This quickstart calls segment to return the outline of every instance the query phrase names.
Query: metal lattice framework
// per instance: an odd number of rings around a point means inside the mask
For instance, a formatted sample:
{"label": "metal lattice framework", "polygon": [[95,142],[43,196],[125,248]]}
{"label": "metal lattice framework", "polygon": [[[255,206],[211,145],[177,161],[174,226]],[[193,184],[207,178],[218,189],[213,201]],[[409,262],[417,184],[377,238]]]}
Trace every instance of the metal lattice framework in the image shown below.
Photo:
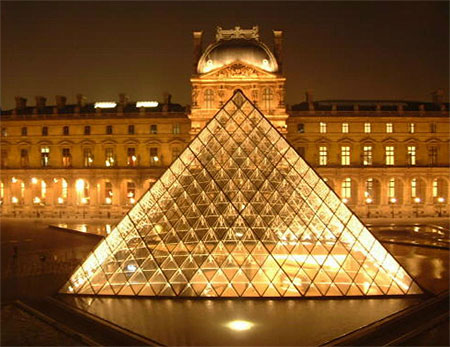
{"label": "metal lattice framework", "polygon": [[78,268],[61,291],[67,293],[109,295],[243,297],[292,297],[389,295],[421,294],[421,289],[380,243],[306,162],[298,154],[285,139],[239,90],[232,97],[123,219]]}

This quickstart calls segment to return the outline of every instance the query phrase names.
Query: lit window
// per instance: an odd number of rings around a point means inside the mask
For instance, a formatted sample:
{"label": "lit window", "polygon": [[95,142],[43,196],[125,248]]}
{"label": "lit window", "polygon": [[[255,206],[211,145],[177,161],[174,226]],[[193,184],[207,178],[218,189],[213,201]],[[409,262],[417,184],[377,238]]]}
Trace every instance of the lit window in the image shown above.
{"label": "lit window", "polygon": [[323,122],[320,122],[320,133],[326,133],[327,131],[327,123]]}
{"label": "lit window", "polygon": [[341,190],[341,198],[346,199],[350,199],[351,197],[351,188],[352,182],[351,178],[346,178],[342,181]]}
{"label": "lit window", "polygon": [[413,198],[417,196],[417,179],[415,178],[414,177],[411,181],[411,197],[413,197]]}
{"label": "lit window", "polygon": [[325,146],[320,146],[319,149],[319,165],[323,166],[327,165],[327,147]]}
{"label": "lit window", "polygon": [[297,131],[298,133],[302,133],[306,132],[304,130],[304,124],[302,123],[298,123],[297,126]]}
{"label": "lit window", "polygon": [[372,157],[372,146],[364,146],[363,149],[363,165],[368,166],[372,165],[373,164]]}
{"label": "lit window", "polygon": [[27,136],[27,127],[22,127],[21,130],[21,135],[23,136]]}
{"label": "lit window", "polygon": [[67,199],[68,195],[68,184],[66,180],[64,179],[62,179],[61,182],[61,194],[63,199]]}
{"label": "lit window", "polygon": [[43,167],[47,167],[49,164],[49,155],[50,151],[49,147],[41,147],[41,166]]}
{"label": "lit window", "polygon": [[374,182],[373,178],[368,178],[365,183],[365,198],[373,197],[374,195]]}
{"label": "lit window", "polygon": [[385,164],[388,165],[394,165],[394,146],[386,146],[385,149]]}
{"label": "lit window", "polygon": [[156,134],[158,133],[157,126],[156,124],[152,124],[151,126],[150,124],[150,134]]}
{"label": "lit window", "polygon": [[84,135],[90,135],[91,133],[91,127],[89,126],[85,126],[84,129]]}
{"label": "lit window", "polygon": [[44,180],[41,180],[41,198],[44,199],[46,198],[47,188],[47,186]]}
{"label": "lit window", "polygon": [[433,179],[432,186],[432,194],[433,198],[437,198],[439,194],[439,184],[438,179]]}
{"label": "lit window", "polygon": [[80,204],[84,205],[89,204],[90,196],[90,191],[89,182],[86,181],[82,179],[78,179],[75,183],[75,185],[77,196],[77,200],[78,204]]}
{"label": "lit window", "polygon": [[350,165],[350,147],[348,146],[342,146],[341,149],[341,165]]}
{"label": "lit window", "polygon": [[388,197],[391,198],[395,198],[395,182],[395,178],[390,178],[388,184]]}
{"label": "lit window", "polygon": [[172,150],[172,161],[176,160],[178,157],[180,153],[180,148],[178,147],[173,147]]}
{"label": "lit window", "polygon": [[132,167],[136,166],[137,162],[137,160],[135,148],[128,148],[127,151],[127,165]]}
{"label": "lit window", "polygon": [[65,135],[65,136],[69,135],[69,128],[68,126],[64,126],[63,129],[63,135]]}
{"label": "lit window", "polygon": [[48,127],[44,126],[43,128],[42,126],[42,136],[48,136]]}
{"label": "lit window", "polygon": [[206,89],[204,93],[205,107],[207,109],[211,109],[213,108],[214,98],[214,91],[211,89]]}
{"label": "lit window", "polygon": [[128,128],[128,134],[130,135],[134,135],[135,133],[135,129],[134,125],[129,125]]}
{"label": "lit window", "polygon": [[371,133],[371,123],[364,123],[364,132],[367,133]]}
{"label": "lit window", "polygon": [[408,164],[411,165],[416,165],[416,146],[408,146],[407,150],[408,156]]}
{"label": "lit window", "polygon": [[110,167],[114,166],[115,162],[114,157],[114,153],[113,148],[106,148],[105,151],[105,165],[106,167]]}
{"label": "lit window", "polygon": [[409,123],[409,133],[415,133],[415,123]]}
{"label": "lit window", "polygon": [[172,130],[173,134],[180,134],[180,124],[178,123],[174,123],[176,124],[173,124]]}
{"label": "lit window", "polygon": [[112,135],[113,133],[113,127],[111,125],[107,125],[106,128],[106,134],[108,135]]}
{"label": "lit window", "polygon": [[342,133],[348,133],[349,131],[349,124],[347,123],[342,123]]}
{"label": "lit window", "polygon": [[160,163],[160,161],[158,153],[158,148],[153,147],[151,148],[150,149],[150,165],[152,166],[161,164]]}
{"label": "lit window", "polygon": [[29,161],[28,150],[26,149],[21,149],[20,154],[21,152],[20,156],[21,166],[23,167],[27,167],[29,165]]}
{"label": "lit window", "polygon": [[136,187],[134,182],[129,181],[128,183],[127,181],[127,194],[128,202],[132,204],[136,203],[135,202],[135,191]]}
{"label": "lit window", "polygon": [[70,167],[71,165],[71,159],[70,148],[63,148],[62,151],[62,161],[63,167]]}
{"label": "lit window", "polygon": [[93,162],[93,159],[92,152],[91,148],[84,148],[83,152],[84,162],[84,166],[87,167],[91,167]]}
{"label": "lit window", "polygon": [[437,165],[438,153],[438,148],[435,146],[433,146],[429,148],[429,151],[430,165]]}
{"label": "lit window", "polygon": [[393,124],[391,123],[386,123],[386,133],[393,133]]}
{"label": "lit window", "polygon": [[113,191],[112,183],[108,181],[106,182],[105,183],[105,202],[106,204],[110,204],[112,203]]}
{"label": "lit window", "polygon": [[273,90],[270,88],[265,88],[263,89],[262,98],[265,111],[266,110],[270,110],[272,105],[273,95]]}

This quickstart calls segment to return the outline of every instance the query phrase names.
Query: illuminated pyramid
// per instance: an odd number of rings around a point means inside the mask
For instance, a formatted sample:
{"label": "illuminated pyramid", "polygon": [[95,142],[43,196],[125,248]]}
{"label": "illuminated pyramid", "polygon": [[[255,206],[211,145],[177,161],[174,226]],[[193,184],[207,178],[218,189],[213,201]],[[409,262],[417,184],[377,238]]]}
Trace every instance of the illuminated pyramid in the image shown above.
{"label": "illuminated pyramid", "polygon": [[318,175],[298,154],[285,139],[239,90],[232,97],[106,238],[76,271],[61,291],[66,293],[113,295],[166,296],[254,297],[351,296],[421,294],[421,290],[407,273]]}

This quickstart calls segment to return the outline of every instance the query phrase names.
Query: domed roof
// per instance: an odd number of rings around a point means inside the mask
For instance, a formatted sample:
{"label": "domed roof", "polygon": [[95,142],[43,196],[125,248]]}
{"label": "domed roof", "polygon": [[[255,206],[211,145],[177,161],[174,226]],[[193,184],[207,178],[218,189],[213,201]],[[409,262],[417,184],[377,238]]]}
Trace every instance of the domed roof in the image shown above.
{"label": "domed roof", "polygon": [[198,73],[206,73],[221,67],[232,63],[235,61],[240,61],[247,64],[252,65],[269,72],[276,72],[278,69],[278,65],[275,58],[272,53],[265,44],[255,39],[251,39],[235,38],[237,39],[221,40],[209,46],[202,55],[199,61],[197,69]]}

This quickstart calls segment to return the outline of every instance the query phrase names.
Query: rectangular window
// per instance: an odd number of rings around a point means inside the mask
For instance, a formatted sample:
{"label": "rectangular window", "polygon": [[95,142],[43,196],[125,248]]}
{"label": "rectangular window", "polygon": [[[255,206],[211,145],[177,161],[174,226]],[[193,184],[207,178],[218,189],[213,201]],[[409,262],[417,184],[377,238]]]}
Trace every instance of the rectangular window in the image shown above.
{"label": "rectangular window", "polygon": [[89,126],[85,126],[84,129],[84,135],[90,135],[91,133],[91,127]]}
{"label": "rectangular window", "polygon": [[391,123],[386,123],[386,133],[393,133],[393,124]]}
{"label": "rectangular window", "polygon": [[411,181],[411,197],[413,197],[413,198],[417,196],[417,179],[415,178],[414,177]]}
{"label": "rectangular window", "polygon": [[106,148],[105,151],[105,165],[106,167],[110,167],[114,166],[115,161],[114,158],[114,153],[113,148]]}
{"label": "rectangular window", "polygon": [[50,151],[49,147],[41,147],[41,166],[43,167],[47,167],[49,164],[49,155]]}
{"label": "rectangular window", "polygon": [[430,132],[432,133],[436,133],[436,123],[430,123]]}
{"label": "rectangular window", "polygon": [[325,146],[320,146],[319,149],[319,165],[323,166],[327,165],[327,147]]}
{"label": "rectangular window", "polygon": [[106,204],[110,204],[112,203],[113,191],[113,187],[111,182],[107,181],[106,183],[105,181],[105,202]]}
{"label": "rectangular window", "polygon": [[305,154],[305,147],[298,147],[297,150],[298,154],[303,158]]}
{"label": "rectangular window", "polygon": [[157,126],[156,124],[152,124],[151,126],[150,124],[150,134],[157,134]]}
{"label": "rectangular window", "polygon": [[363,165],[368,166],[372,165],[373,164],[372,157],[372,146],[364,146],[363,149]]}
{"label": "rectangular window", "polygon": [[394,165],[395,162],[394,157],[394,146],[386,146],[385,149],[385,164],[388,165]]}
{"label": "rectangular window", "polygon": [[434,179],[432,183],[432,194],[433,198],[437,198],[439,194],[439,189],[438,180],[436,179]]}
{"label": "rectangular window", "polygon": [[391,178],[390,180],[389,178],[388,189],[388,198],[395,198],[395,178]]}
{"label": "rectangular window", "polygon": [[438,153],[438,148],[435,146],[433,146],[429,148],[430,165],[437,165]]}
{"label": "rectangular window", "polygon": [[136,187],[134,182],[127,182],[127,196],[129,200],[129,203],[134,204],[135,202],[135,191]]}
{"label": "rectangular window", "polygon": [[27,136],[27,127],[22,127],[21,130],[21,135],[23,136]]}
{"label": "rectangular window", "polygon": [[63,135],[65,135],[65,136],[69,135],[69,128],[68,126],[64,126],[63,129]]}
{"label": "rectangular window", "polygon": [[178,123],[174,123],[176,124],[173,124],[172,130],[173,134],[180,134],[180,124]]}
{"label": "rectangular window", "polygon": [[409,133],[413,134],[414,132],[415,134],[415,123],[409,123]]}
{"label": "rectangular window", "polygon": [[348,146],[341,146],[341,165],[346,166],[346,165],[350,165],[350,147]]}
{"label": "rectangular window", "polygon": [[304,124],[302,123],[298,123],[297,126],[297,132],[300,133],[304,133]]}
{"label": "rectangular window", "polygon": [[42,127],[42,136],[48,136],[48,128],[49,127],[46,126]]}
{"label": "rectangular window", "polygon": [[347,123],[342,123],[342,133],[348,133],[349,131],[349,124]]}
{"label": "rectangular window", "polygon": [[350,199],[351,197],[351,182],[352,184],[351,178],[346,178],[342,181],[341,190],[341,197],[344,199]]}
{"label": "rectangular window", "polygon": [[28,150],[26,149],[21,149],[20,156],[21,166],[23,167],[27,167],[29,164]]}
{"label": "rectangular window", "polygon": [[84,166],[87,167],[91,167],[93,162],[93,159],[92,152],[91,148],[84,148],[83,152],[84,160]]}
{"label": "rectangular window", "polygon": [[371,133],[371,123],[364,123],[364,133]]}
{"label": "rectangular window", "polygon": [[180,153],[180,148],[178,147],[173,147],[172,150],[172,161],[176,160],[178,157]]}
{"label": "rectangular window", "polygon": [[416,146],[409,146],[407,147],[408,159],[408,164],[411,165],[416,165]]}
{"label": "rectangular window", "polygon": [[374,182],[373,178],[368,178],[365,183],[365,198],[373,197],[374,195]]}
{"label": "rectangular window", "polygon": [[108,135],[112,135],[113,133],[113,127],[111,125],[107,125],[106,128],[106,134]]}
{"label": "rectangular window", "polygon": [[134,125],[129,125],[128,128],[128,134],[130,135],[134,135],[135,133],[135,129]]}
{"label": "rectangular window", "polygon": [[320,133],[326,133],[327,131],[327,123],[323,122],[320,122]]}
{"label": "rectangular window", "polygon": [[132,167],[136,166],[137,162],[136,152],[135,148],[128,148],[127,151],[127,165]]}
{"label": "rectangular window", "polygon": [[71,159],[70,148],[63,148],[62,151],[62,159],[63,167],[70,167],[71,165]]}
{"label": "rectangular window", "polygon": [[155,147],[151,148],[150,149],[150,165],[152,166],[159,165],[160,159],[158,153],[158,148],[153,148]]}

